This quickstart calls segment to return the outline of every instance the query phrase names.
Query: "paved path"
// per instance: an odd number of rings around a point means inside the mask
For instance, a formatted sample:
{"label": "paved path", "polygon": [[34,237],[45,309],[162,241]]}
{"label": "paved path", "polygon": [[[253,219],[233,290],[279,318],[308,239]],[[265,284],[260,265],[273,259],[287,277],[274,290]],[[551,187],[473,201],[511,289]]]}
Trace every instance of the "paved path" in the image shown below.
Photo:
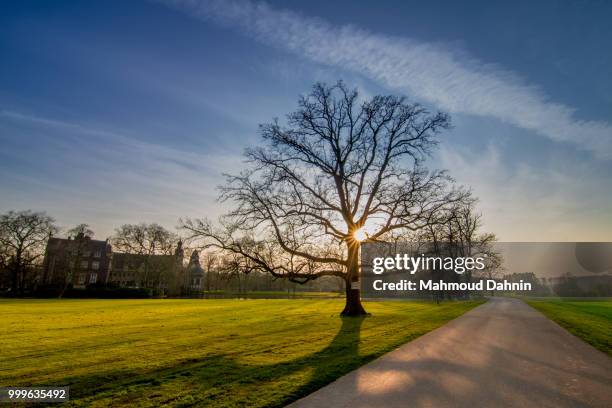
{"label": "paved path", "polygon": [[495,298],[444,326],[421,337],[342,377],[331,384],[292,404],[291,408],[364,407],[381,408],[406,407],[612,407],[612,358],[586,344],[519,300],[506,298]]}

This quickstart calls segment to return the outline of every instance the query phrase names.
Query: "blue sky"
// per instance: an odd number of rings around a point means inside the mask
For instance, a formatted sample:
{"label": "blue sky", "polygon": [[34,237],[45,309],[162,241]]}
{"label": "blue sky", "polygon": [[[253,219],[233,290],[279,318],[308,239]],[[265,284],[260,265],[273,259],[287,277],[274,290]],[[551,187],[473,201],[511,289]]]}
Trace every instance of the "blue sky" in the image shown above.
{"label": "blue sky", "polygon": [[479,198],[487,229],[508,241],[612,241],[612,52],[608,51],[612,38],[612,5],[605,1],[491,2],[363,2],[273,2],[165,1],[158,2],[30,1],[0,2],[0,211],[23,209],[47,210],[64,227],[83,222],[91,224],[99,238],[107,237],[121,223],[147,221],[174,227],[179,217],[196,216],[216,217],[225,210],[216,200],[215,186],[223,182],[221,173],[238,171],[242,166],[240,155],[245,147],[258,143],[257,125],[294,110],[297,98],[315,82],[342,79],[368,96],[380,93],[402,94],[431,108],[450,111],[455,128],[443,135],[441,145],[428,166],[447,168],[459,183],[470,185]]}

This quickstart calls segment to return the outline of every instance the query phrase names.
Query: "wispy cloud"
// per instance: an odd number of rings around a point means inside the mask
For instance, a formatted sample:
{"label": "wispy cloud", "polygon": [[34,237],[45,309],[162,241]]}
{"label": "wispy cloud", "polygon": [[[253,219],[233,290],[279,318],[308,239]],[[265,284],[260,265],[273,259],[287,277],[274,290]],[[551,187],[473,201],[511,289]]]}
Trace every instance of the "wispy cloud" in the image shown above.
{"label": "wispy cloud", "polygon": [[[0,110],[0,118],[6,118],[49,129],[56,129],[63,130],[64,138],[75,137],[81,140],[90,136],[90,142],[95,142],[97,150],[103,145],[108,145],[108,152],[112,152],[118,157],[124,154],[130,156],[136,153],[158,166],[162,166],[166,163],[173,163],[184,168],[205,173],[213,171],[225,171],[233,168],[232,160],[238,160],[237,156],[229,156],[203,154],[182,150],[159,144],[146,142],[120,132],[110,131],[76,123],[25,114],[19,112],[7,110]],[[131,156],[134,160],[139,158]]]}
{"label": "wispy cloud", "polygon": [[214,219],[222,210],[215,204],[217,193],[215,188],[223,179],[220,173],[232,171],[241,165],[241,157],[227,154],[202,154],[144,141],[120,131],[102,129],[92,125],[69,122],[0,109],[0,129],[8,138],[0,137],[0,142],[13,145],[0,154],[9,164],[0,167],[3,182],[0,188],[0,194],[5,198],[0,205],[1,210],[29,208],[48,211],[64,225],[86,222],[91,224],[99,236],[109,235],[115,227],[127,222],[157,221],[172,229],[181,216],[208,216]]}
{"label": "wispy cloud", "polygon": [[527,83],[516,75],[497,66],[481,62],[464,54],[459,55],[450,49],[440,45],[421,42],[410,39],[376,34],[353,26],[336,27],[322,20],[303,16],[293,12],[276,10],[266,4],[243,1],[203,0],[162,0],[162,2],[186,12],[195,17],[238,28],[262,42],[293,52],[316,62],[346,68],[372,79],[388,87],[399,90],[450,112],[492,117],[515,126],[530,130],[558,142],[570,143],[603,159],[612,159],[612,126],[608,122],[577,119],[574,108],[553,101],[536,87]]}
{"label": "wispy cloud", "polygon": [[612,191],[601,187],[607,184],[608,162],[585,163],[569,156],[555,157],[550,166],[542,167],[534,163],[520,162],[509,165],[506,153],[498,146],[492,143],[479,152],[442,145],[438,153],[441,165],[449,170],[459,183],[469,185],[480,199],[479,206],[484,218],[486,231],[496,232],[502,241],[608,241],[612,239],[612,219],[609,215],[612,210]]}

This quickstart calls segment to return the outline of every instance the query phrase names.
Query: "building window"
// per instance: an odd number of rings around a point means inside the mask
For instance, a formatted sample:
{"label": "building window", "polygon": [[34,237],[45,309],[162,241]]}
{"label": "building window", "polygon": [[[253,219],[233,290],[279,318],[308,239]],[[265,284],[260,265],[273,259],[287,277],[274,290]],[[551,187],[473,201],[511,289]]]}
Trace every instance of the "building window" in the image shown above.
{"label": "building window", "polygon": [[100,258],[101,256],[101,252],[100,250],[96,250],[94,253],[94,257],[96,258]]}
{"label": "building window", "polygon": [[93,261],[91,265],[91,269],[95,270],[99,270],[99,265],[100,265],[99,261]]}
{"label": "building window", "polygon": [[89,265],[89,262],[86,260],[82,260],[80,264],[81,269],[87,269]]}
{"label": "building window", "polygon": [[85,283],[86,275],[87,274],[79,274],[78,284],[81,285],[83,285]]}
{"label": "building window", "polygon": [[91,273],[89,283],[92,284],[96,283],[97,279],[97,273]]}

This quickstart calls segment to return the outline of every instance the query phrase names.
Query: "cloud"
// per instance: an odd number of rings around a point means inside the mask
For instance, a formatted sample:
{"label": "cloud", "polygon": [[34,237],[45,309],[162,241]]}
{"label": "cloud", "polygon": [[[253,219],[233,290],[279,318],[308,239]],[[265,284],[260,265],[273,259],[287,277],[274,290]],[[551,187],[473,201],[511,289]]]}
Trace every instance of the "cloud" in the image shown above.
{"label": "cloud", "polygon": [[[0,117],[28,123],[36,127],[62,130],[65,138],[75,137],[79,140],[89,139],[88,144],[95,143],[98,149],[106,145],[108,149],[97,150],[102,153],[111,153],[119,157],[130,156],[137,161],[141,158],[146,158],[160,167],[168,163],[173,163],[183,168],[201,172],[222,171],[231,170],[238,160],[238,156],[231,156],[202,154],[178,149],[163,145],[146,142],[119,132],[105,130],[76,123],[30,115],[8,110],[0,110]],[[133,157],[134,153],[139,153],[141,157]]]}
{"label": "cloud", "polygon": [[276,10],[265,4],[245,1],[197,0],[161,0],[166,4],[186,12],[194,17],[238,28],[262,42],[300,55],[316,62],[349,69],[389,87],[406,93],[449,112],[491,117],[534,132],[557,142],[569,143],[602,159],[612,159],[612,126],[608,122],[577,119],[573,108],[550,100],[545,94],[536,87],[526,83],[516,75],[491,64],[486,64],[437,44],[419,42],[411,39],[375,34],[353,26],[336,27],[322,20],[303,16],[293,12]]}
{"label": "cloud", "polygon": [[223,210],[215,204],[217,193],[215,187],[223,180],[220,173],[233,171],[241,166],[241,156],[219,153],[203,154],[143,141],[122,132],[110,131],[91,126],[4,110],[0,112],[0,129],[6,137],[0,137],[1,142],[11,146],[0,154],[4,162],[0,169],[3,181],[0,192],[3,197],[2,210],[31,208],[41,204],[45,208],[33,208],[47,211],[65,225],[86,221],[92,225],[98,236],[106,236],[122,223],[146,222],[157,221],[172,229],[180,217],[201,216],[216,218]]}
{"label": "cloud", "polygon": [[567,156],[555,157],[549,167],[523,161],[512,163],[505,155],[504,150],[492,143],[478,152],[444,145],[439,149],[438,156],[442,166],[449,169],[454,178],[461,184],[468,184],[480,199],[479,206],[484,218],[485,230],[497,233],[500,240],[525,242],[536,241],[610,241],[612,237],[612,218],[608,217],[612,209],[612,191],[603,187],[607,182],[608,170],[604,162],[584,163]]}

